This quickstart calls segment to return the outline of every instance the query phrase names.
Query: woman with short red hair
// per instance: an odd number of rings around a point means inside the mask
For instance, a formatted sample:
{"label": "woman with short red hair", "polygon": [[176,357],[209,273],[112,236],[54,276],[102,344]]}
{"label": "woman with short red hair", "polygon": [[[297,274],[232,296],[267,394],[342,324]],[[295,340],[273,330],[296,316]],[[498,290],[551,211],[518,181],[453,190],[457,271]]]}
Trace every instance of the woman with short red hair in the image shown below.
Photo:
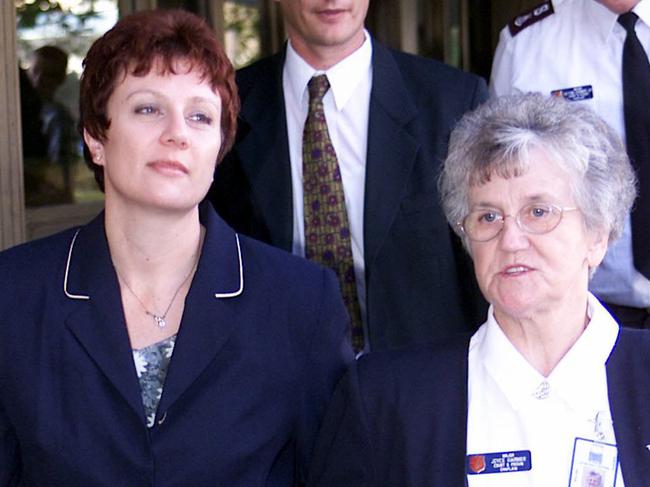
{"label": "woman with short red hair", "polygon": [[211,29],[199,18],[184,11],[151,11],[125,17],[89,49],[81,82],[80,124],[86,160],[105,194],[105,211],[87,225],[0,253],[0,406],[0,485],[111,486],[295,485],[302,482],[322,412],[336,381],[352,357],[347,335],[347,320],[335,278],[324,269],[234,233],[203,200],[212,181],[215,167],[233,143],[239,106],[232,67]]}

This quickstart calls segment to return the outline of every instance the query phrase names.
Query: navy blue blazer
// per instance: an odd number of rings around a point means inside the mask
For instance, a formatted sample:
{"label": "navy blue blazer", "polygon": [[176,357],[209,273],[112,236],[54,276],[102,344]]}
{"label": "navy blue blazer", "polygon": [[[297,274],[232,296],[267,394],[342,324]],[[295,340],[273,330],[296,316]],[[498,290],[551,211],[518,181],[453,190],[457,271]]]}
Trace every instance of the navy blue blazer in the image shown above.
{"label": "navy blue blazer", "polygon": [[[390,50],[373,40],[373,80],[370,101],[364,211],[364,247],[367,315],[369,340],[373,351],[427,341],[469,329],[468,324],[481,322],[486,310],[474,278],[472,265],[446,221],[439,204],[437,181],[441,161],[446,157],[448,137],[456,121],[488,97],[484,80],[432,60]],[[236,143],[233,150],[219,166],[209,198],[226,221],[239,231],[289,251],[292,247],[293,221],[291,175],[282,79],[284,51],[238,71],[237,80],[242,106]],[[436,326],[431,326],[431,316],[436,316]]]}
{"label": "navy blue blazer", "polygon": [[[308,485],[312,487],[456,487],[466,485],[467,389],[469,335],[446,342],[404,350],[369,354],[353,364],[342,380],[332,400],[316,448]],[[650,486],[650,383],[650,331],[622,328],[615,347],[606,364],[609,400],[625,486]]]}
{"label": "navy blue blazer", "polygon": [[348,341],[346,315],[333,274],[305,261],[235,233],[219,218],[209,204],[202,206],[201,217],[206,233],[200,260],[185,303],[185,308],[154,427],[148,430],[121,303],[119,286],[106,241],[103,214],[86,226],[5,251],[0,258],[0,486],[245,486],[292,486],[305,478],[319,423],[334,386],[353,357]]}

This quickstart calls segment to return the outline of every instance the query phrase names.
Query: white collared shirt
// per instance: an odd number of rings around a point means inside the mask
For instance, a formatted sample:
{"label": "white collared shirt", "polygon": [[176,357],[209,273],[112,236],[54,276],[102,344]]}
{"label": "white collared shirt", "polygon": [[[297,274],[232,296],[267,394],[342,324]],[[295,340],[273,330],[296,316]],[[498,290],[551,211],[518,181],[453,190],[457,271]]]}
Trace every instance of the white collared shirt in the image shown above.
{"label": "white collared shirt", "polygon": [[[532,462],[531,471],[468,475],[469,487],[530,487],[569,486],[575,438],[596,439],[596,418],[601,419],[599,430],[605,435],[603,441],[616,445],[610,413],[605,365],[617,339],[619,326],[591,293],[588,302],[589,323],[584,332],[546,379],[532,367],[507,338],[495,320],[491,306],[487,320],[471,338],[469,349],[467,454],[507,452],[530,450]],[[539,400],[535,395],[545,381],[548,385],[548,397]],[[617,472],[616,487],[623,487],[620,465]]]}
{"label": "white collared shirt", "polygon": [[[622,82],[622,52],[626,31],[617,21],[618,16],[595,0],[553,0],[555,13],[527,27],[513,37],[507,27],[502,30],[495,55],[490,84],[491,95],[497,96],[530,91],[550,95],[551,91],[591,85],[594,98],[574,102],[589,104],[625,141]],[[630,219],[628,215],[622,237],[611,245],[603,262],[590,282],[590,290],[606,302],[642,308],[650,307],[650,281],[633,267],[633,261]],[[637,35],[646,52],[650,52],[650,0],[641,0],[633,10],[639,17],[636,27]]]}
{"label": "white collared shirt", "polygon": [[[365,31],[365,40],[362,46],[346,58],[324,72],[328,78],[330,87],[323,100],[325,115],[331,140],[336,153],[341,173],[351,234],[351,241],[357,288],[364,328],[366,323],[365,292],[364,238],[363,233],[365,182],[370,95],[372,84],[372,46],[369,34]],[[324,73],[313,68],[298,55],[289,40],[283,72],[283,86],[292,177],[293,211],[293,253],[304,257],[304,217],[302,175],[302,136],[308,112],[309,95],[307,85],[312,76]]]}

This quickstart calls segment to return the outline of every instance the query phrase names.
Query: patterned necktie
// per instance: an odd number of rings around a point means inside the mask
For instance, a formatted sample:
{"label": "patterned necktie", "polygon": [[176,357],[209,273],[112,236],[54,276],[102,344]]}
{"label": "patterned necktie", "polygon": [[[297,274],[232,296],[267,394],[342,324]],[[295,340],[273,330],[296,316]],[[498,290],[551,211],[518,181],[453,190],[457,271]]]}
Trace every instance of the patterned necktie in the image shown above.
{"label": "patterned necktie", "polygon": [[330,86],[326,75],[319,75],[309,80],[309,110],[303,134],[303,178],[304,200],[305,256],[309,259],[335,271],[339,281],[343,298],[351,320],[352,342],[354,348],[357,352],[363,349],[364,341],[351,246],[351,234],[346,209],[343,184],[336,154],[331,142],[323,107],[323,97]]}
{"label": "patterned necktie", "polygon": [[627,152],[636,170],[639,183],[639,194],[631,216],[632,220],[633,248],[635,267],[650,279],[650,66],[647,55],[635,32],[635,25],[639,17],[631,11],[619,16],[618,21],[628,32],[623,47],[622,78]]}

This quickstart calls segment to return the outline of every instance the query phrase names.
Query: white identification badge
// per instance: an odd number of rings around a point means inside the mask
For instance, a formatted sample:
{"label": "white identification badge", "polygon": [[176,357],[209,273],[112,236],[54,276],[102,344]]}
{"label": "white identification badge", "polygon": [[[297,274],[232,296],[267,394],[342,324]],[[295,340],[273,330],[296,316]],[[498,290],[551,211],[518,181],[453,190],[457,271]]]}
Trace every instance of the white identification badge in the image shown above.
{"label": "white identification badge", "polygon": [[616,484],[616,478],[618,467],[618,455],[617,446],[613,444],[581,438],[576,438],[574,444],[573,456],[571,464],[571,473],[569,481],[569,487],[614,487]]}

